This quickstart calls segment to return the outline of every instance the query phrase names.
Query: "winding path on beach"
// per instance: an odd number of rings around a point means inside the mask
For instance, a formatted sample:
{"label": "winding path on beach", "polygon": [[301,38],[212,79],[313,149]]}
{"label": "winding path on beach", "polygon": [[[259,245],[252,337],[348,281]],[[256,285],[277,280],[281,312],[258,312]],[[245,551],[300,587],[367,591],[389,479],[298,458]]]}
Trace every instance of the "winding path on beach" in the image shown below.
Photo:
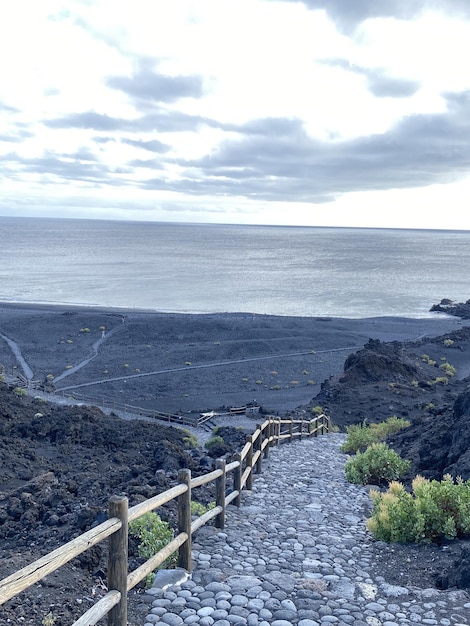
{"label": "winding path on beach", "polygon": [[[244,358],[196,365],[188,365],[180,367],[153,371],[92,381],[58,388],[57,391],[59,392],[95,385],[103,384],[116,381],[127,380],[183,371],[204,369],[251,362],[268,360],[280,358],[286,358],[312,354],[312,350],[283,354],[273,354],[265,356]],[[348,346],[346,347],[315,351],[314,354],[320,354],[356,350],[360,349],[363,346]],[[76,371],[88,363],[92,359],[90,358],[56,378],[55,382],[62,379],[67,375]]]}

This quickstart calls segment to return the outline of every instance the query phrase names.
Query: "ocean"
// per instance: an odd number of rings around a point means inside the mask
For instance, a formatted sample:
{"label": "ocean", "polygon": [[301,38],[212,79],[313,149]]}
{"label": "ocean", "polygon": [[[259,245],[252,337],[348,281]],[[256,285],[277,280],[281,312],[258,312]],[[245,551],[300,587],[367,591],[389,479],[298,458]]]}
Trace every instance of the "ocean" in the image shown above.
{"label": "ocean", "polygon": [[187,313],[243,312],[289,316],[327,316],[358,318],[382,316],[431,317],[430,307],[444,298],[462,302],[470,298],[470,231],[458,231],[330,228],[163,223],[38,218],[0,217],[0,302],[79,305]]}

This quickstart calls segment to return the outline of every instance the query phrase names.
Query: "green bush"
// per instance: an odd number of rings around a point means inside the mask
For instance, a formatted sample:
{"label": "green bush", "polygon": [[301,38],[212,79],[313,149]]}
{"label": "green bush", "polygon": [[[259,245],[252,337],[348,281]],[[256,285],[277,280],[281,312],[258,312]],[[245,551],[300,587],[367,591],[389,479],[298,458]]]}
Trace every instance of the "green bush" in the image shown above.
{"label": "green bush", "polygon": [[195,516],[199,517],[203,515],[208,511],[216,507],[215,502],[210,502],[207,506],[203,504],[196,501],[192,501],[191,504],[191,514]]}
{"label": "green bush", "polygon": [[205,448],[209,450],[210,450],[216,446],[223,445],[225,444],[224,440],[221,436],[215,435],[217,436],[214,436],[209,440],[205,443]]}
{"label": "green bush", "polygon": [[365,421],[361,424],[357,424],[346,427],[347,437],[345,441],[341,447],[341,451],[347,453],[355,453],[359,451],[363,451],[373,443],[381,441],[407,427],[411,424],[409,421],[401,419],[396,416],[391,416],[386,421],[379,423],[373,423],[368,426]]}
{"label": "green bush", "polygon": [[13,389],[13,393],[18,397],[23,397],[27,395],[27,390],[24,388],[20,387],[16,387]]}
{"label": "green bush", "polygon": [[456,368],[446,361],[445,363],[442,363],[439,367],[439,369],[443,370],[447,377],[448,376],[453,377],[456,373]]}
{"label": "green bush", "polygon": [[455,483],[450,475],[446,475],[442,481],[430,481],[420,476],[416,477],[412,483],[413,493],[407,492],[401,483],[392,482],[387,492],[383,493],[372,490],[371,495],[373,502],[373,513],[366,526],[376,539],[388,542],[417,543],[438,541],[445,537],[449,539],[470,537],[470,481],[464,482],[459,478]]}
{"label": "green bush", "polygon": [[347,461],[345,465],[345,471],[347,480],[352,483],[357,484],[375,484],[382,485],[400,479],[410,467],[411,462],[403,459],[393,450],[388,447],[384,442],[374,443],[367,448],[365,452],[359,453]]}
{"label": "green bush", "polygon": [[192,433],[185,429],[183,432],[184,435],[183,440],[183,444],[186,449],[190,449],[199,447],[198,446],[198,441],[195,435],[192,434]]}
{"label": "green bush", "polygon": [[[153,512],[148,512],[137,519],[129,522],[129,534],[136,537],[140,540],[138,548],[139,555],[148,560],[173,540],[173,532],[168,523],[162,520],[159,515]],[[174,553],[160,565],[158,569],[169,568],[174,568],[177,563],[177,554]]]}

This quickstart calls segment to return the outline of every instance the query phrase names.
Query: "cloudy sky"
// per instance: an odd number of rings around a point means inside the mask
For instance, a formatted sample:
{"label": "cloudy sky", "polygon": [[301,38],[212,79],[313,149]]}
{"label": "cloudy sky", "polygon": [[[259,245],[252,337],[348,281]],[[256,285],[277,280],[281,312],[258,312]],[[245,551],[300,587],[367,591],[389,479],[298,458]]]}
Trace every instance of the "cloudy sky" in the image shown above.
{"label": "cloudy sky", "polygon": [[73,217],[170,221],[470,229],[470,0],[36,0],[17,0],[0,4],[0,215]]}

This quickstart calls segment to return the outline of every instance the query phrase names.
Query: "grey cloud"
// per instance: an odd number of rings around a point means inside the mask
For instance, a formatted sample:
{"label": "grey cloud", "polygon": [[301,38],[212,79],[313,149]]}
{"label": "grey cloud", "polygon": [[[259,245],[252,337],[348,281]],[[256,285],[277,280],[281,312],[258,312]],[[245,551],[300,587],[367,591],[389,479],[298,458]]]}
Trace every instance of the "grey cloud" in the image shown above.
{"label": "grey cloud", "polygon": [[[115,175],[129,173],[129,169],[120,168],[116,169],[110,168],[98,160],[86,149],[81,149],[73,154],[57,154],[47,151],[43,156],[36,158],[25,158],[11,152],[6,155],[0,156],[0,158],[6,165],[4,169],[17,176],[21,173],[31,173],[56,176],[62,179],[68,180],[89,182],[118,185],[123,185],[127,183],[122,177],[116,177]],[[45,185],[48,181],[47,177],[42,180]]]}
{"label": "grey cloud", "polygon": [[[470,166],[470,94],[448,95],[449,111],[443,114],[410,116],[387,133],[345,142],[326,143],[311,139],[292,119],[286,123],[296,130],[292,135],[275,135],[269,131],[277,125],[270,119],[247,125],[247,134],[242,126],[238,140],[225,141],[218,150],[202,159],[179,164],[188,168],[186,180],[174,183],[174,189],[196,194],[229,194],[280,200],[324,201],[340,193],[376,189],[418,187],[451,180],[466,174]],[[147,181],[149,188],[163,184],[158,178]],[[255,128],[265,133],[253,133]],[[285,127],[280,119],[277,126]]]}
{"label": "grey cloud", "polygon": [[202,87],[202,79],[198,76],[169,76],[152,71],[144,63],[132,77],[120,76],[114,76],[107,79],[107,85],[112,88],[122,91],[128,95],[131,99],[151,103],[171,103],[176,101],[181,98],[188,97],[200,98],[203,92]]}
{"label": "grey cloud", "polygon": [[387,0],[383,1],[377,0],[286,0],[298,3],[300,1],[308,8],[314,10],[325,10],[340,30],[347,32],[353,30],[363,21],[369,18],[388,17],[394,17],[400,19],[409,19],[417,15],[426,9],[436,9],[455,16],[470,17],[470,3],[466,0],[421,0]]}
{"label": "grey cloud", "polygon": [[391,78],[383,75],[368,73],[368,87],[372,94],[377,97],[387,97],[400,98],[412,96],[419,88],[419,82],[402,79]]}
{"label": "grey cloud", "polygon": [[72,114],[53,119],[46,120],[42,123],[49,128],[55,129],[68,128],[79,128],[101,131],[142,132],[154,131],[175,132],[195,130],[202,125],[219,126],[219,124],[211,120],[197,116],[192,116],[176,111],[167,111],[163,109],[157,109],[151,113],[143,115],[134,119],[116,118],[91,111]]}
{"label": "grey cloud", "polygon": [[104,131],[121,130],[124,120],[120,120],[119,118],[113,118],[106,115],[97,113],[92,111],[79,113],[72,114],[58,118],[44,121],[44,125],[51,129],[71,128],[94,129],[92,130]]}
{"label": "grey cloud", "polygon": [[377,97],[390,97],[397,98],[410,97],[419,90],[420,84],[418,81],[414,81],[391,77],[379,69],[371,69],[358,66],[350,63],[344,59],[329,59],[323,61],[322,64],[332,67],[339,67],[355,74],[363,76],[366,78],[368,88],[373,95]]}
{"label": "grey cloud", "polygon": [[127,139],[123,138],[120,142],[139,148],[152,152],[163,153],[170,151],[170,146],[157,140],[139,140]]}

